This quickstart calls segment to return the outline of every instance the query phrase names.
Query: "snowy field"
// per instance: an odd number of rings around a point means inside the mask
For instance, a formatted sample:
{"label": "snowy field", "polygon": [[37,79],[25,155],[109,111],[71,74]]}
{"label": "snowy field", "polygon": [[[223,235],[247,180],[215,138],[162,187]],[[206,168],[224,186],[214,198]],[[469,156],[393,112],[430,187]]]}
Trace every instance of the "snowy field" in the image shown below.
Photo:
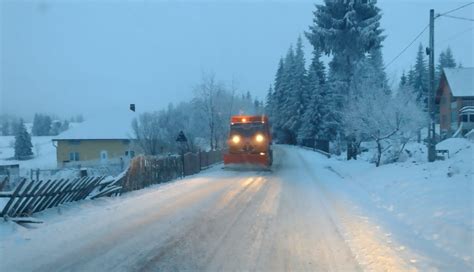
{"label": "snowy field", "polygon": [[327,159],[319,154],[296,147],[281,146],[275,151],[276,163],[272,172],[247,172],[225,171],[218,166],[192,177],[130,193],[120,197],[73,203],[36,214],[45,224],[25,228],[6,221],[0,223],[0,269],[26,271],[33,269],[41,271],[60,270],[112,270],[117,271],[166,269],[269,270],[285,267],[290,270],[351,271],[359,269],[373,271],[469,271],[473,269],[473,229],[472,143],[461,139],[452,139],[440,144],[451,151],[451,159],[430,164],[410,161],[378,167],[363,161],[343,161],[336,158]]}
{"label": "snowy field", "polygon": [[[29,177],[31,170],[41,169],[42,170],[53,170],[57,168],[56,153],[56,148],[53,144],[52,139],[59,137],[57,136],[31,136],[32,144],[33,158],[28,160],[14,160],[14,150],[15,136],[0,136],[0,165],[16,164],[20,164],[20,175],[24,177]],[[72,173],[69,171],[62,171],[54,175],[54,176],[58,178],[66,177]],[[31,123],[24,123],[29,133],[31,133],[32,125]],[[79,123],[70,122],[69,125],[69,129],[76,127]],[[42,173],[44,176],[46,173]]]}
{"label": "snowy field", "polygon": [[14,154],[14,136],[0,136],[0,164],[20,164],[20,168],[23,175],[24,174],[31,169],[53,169],[57,167],[56,158],[56,149],[53,145],[52,138],[53,140],[54,136],[32,136],[32,143],[33,147],[32,150],[34,154],[34,158],[27,160],[17,161],[19,160],[13,160]]}

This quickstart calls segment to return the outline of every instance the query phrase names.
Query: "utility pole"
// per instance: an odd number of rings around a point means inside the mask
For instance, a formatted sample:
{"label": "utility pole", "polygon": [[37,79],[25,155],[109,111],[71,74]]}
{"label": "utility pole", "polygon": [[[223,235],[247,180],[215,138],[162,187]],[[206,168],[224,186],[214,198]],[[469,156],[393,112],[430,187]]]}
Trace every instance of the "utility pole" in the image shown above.
{"label": "utility pole", "polygon": [[429,89],[427,97],[428,103],[429,118],[428,135],[428,161],[431,162],[435,161],[436,157],[435,142],[435,132],[434,111],[435,113],[434,104],[435,83],[434,74],[434,58],[435,54],[434,47],[434,9],[430,9],[430,13],[429,30],[430,30],[429,37]]}

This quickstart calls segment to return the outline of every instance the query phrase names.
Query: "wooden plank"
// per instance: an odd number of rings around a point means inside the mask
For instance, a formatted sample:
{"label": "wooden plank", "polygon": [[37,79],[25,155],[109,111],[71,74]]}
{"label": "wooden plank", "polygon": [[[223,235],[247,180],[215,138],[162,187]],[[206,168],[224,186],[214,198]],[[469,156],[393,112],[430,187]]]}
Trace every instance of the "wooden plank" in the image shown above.
{"label": "wooden plank", "polygon": [[40,196],[40,198],[36,201],[35,206],[32,207],[32,213],[35,213],[39,211],[42,205],[47,198],[47,195],[52,189],[56,184],[57,180],[51,180],[51,181]]}
{"label": "wooden plank", "polygon": [[74,191],[74,190],[78,185],[79,181],[83,179],[81,178],[74,178],[69,182],[71,185],[67,191],[66,191],[64,196],[62,198],[60,202],[62,203],[66,203],[70,201],[69,200]]}
{"label": "wooden plank", "polygon": [[8,177],[4,177],[4,179],[2,180],[0,180],[0,191],[4,191],[3,190],[7,183]]}
{"label": "wooden plank", "polygon": [[8,217],[7,220],[12,221],[16,223],[32,223],[39,224],[44,222],[40,220],[35,218],[29,217]]}
{"label": "wooden plank", "polygon": [[96,188],[100,186],[101,181],[105,179],[105,176],[101,176],[103,177],[97,177],[94,181],[89,184],[88,188],[84,193],[83,199],[86,199]]}
{"label": "wooden plank", "polygon": [[82,179],[81,179],[78,185],[73,191],[70,198],[69,198],[67,202],[73,202],[77,200],[77,196],[79,195],[80,191],[81,190],[83,185],[89,181],[89,180],[93,178],[90,177],[86,177]]}
{"label": "wooden plank", "polygon": [[63,179],[62,179],[57,182],[61,184],[52,192],[52,195],[48,201],[47,200],[44,206],[43,209],[47,209],[53,207],[52,204],[59,196],[63,189],[67,184],[67,180]]}
{"label": "wooden plank", "polygon": [[61,180],[55,180],[55,184],[56,185],[52,186],[51,190],[47,192],[45,199],[42,201],[41,205],[37,206],[37,208],[36,212],[44,210],[52,199],[55,197],[55,193],[57,189],[62,183],[63,179],[59,179]]}
{"label": "wooden plank", "polygon": [[88,179],[85,183],[84,182],[81,186],[77,191],[78,191],[75,197],[75,201],[77,201],[82,200],[84,195],[84,191],[88,189],[89,184],[95,180],[95,178],[90,178],[92,179]]}
{"label": "wooden plank", "polygon": [[64,194],[64,192],[69,184],[68,180],[67,179],[63,179],[61,182],[61,184],[56,191],[54,196],[53,197],[47,204],[45,209],[46,209],[57,206],[58,199]]}
{"label": "wooden plank", "polygon": [[87,179],[87,177],[82,177],[84,178],[79,178],[75,179],[72,181],[73,185],[72,187],[62,202],[62,203],[66,203],[71,202],[73,197],[75,194],[77,189],[81,184],[83,181]]}
{"label": "wooden plank", "polygon": [[33,212],[34,208],[42,197],[41,195],[46,189],[52,181],[51,180],[47,180],[38,190],[36,193],[36,196],[33,197],[26,206],[26,207],[24,210],[26,214],[31,215]]}
{"label": "wooden plank", "polygon": [[75,188],[77,188],[78,184],[83,178],[75,178],[70,181],[68,181],[68,185],[66,187],[64,191],[58,199],[58,205],[62,204],[63,203],[69,202],[68,200],[75,191]]}
{"label": "wooden plank", "polygon": [[31,182],[27,182],[27,184],[23,190],[19,193],[18,198],[18,199],[15,204],[11,207],[9,212],[9,216],[16,216],[18,215],[20,206],[24,206],[23,205],[28,199],[29,198],[24,195],[27,195],[29,193],[31,188],[33,187],[34,183],[33,181],[29,181]]}
{"label": "wooden plank", "polygon": [[83,186],[83,188],[78,196],[78,199],[76,200],[82,200],[86,198],[90,193],[99,181],[100,183],[101,177],[96,177],[98,178],[94,178]]}
{"label": "wooden plank", "polygon": [[8,215],[8,212],[11,206],[14,204],[16,196],[18,195],[26,181],[26,179],[22,179],[19,184],[14,191],[12,195],[3,210],[1,214],[0,215],[3,216]]}
{"label": "wooden plank", "polygon": [[66,180],[66,184],[67,184],[64,189],[61,193],[53,203],[52,205],[54,206],[58,206],[62,204],[65,199],[65,198],[69,193],[74,184],[70,179]]}
{"label": "wooden plank", "polygon": [[11,191],[6,191],[4,192],[0,192],[0,198],[10,198],[12,196],[13,192]]}
{"label": "wooden plank", "polygon": [[95,182],[97,183],[94,183],[92,188],[88,194],[88,197],[95,189],[96,188],[102,184],[103,180],[107,179],[106,178],[106,176],[101,176],[103,177],[99,177],[99,179]]}
{"label": "wooden plank", "polygon": [[96,195],[91,197],[91,199],[94,199],[106,196],[111,196],[112,194],[120,192],[121,188],[122,190],[121,186],[117,186],[113,185],[108,188],[105,189]]}
{"label": "wooden plank", "polygon": [[90,177],[84,181],[76,190],[76,192],[72,200],[72,201],[76,201],[81,200],[81,196],[84,189],[89,183],[95,179],[94,177]]}
{"label": "wooden plank", "polygon": [[40,187],[43,182],[43,180],[38,181],[40,182],[35,182],[35,185],[28,194],[31,195],[26,197],[25,196],[25,200],[22,205],[18,208],[17,213],[18,214],[21,216],[25,214],[25,211],[27,214],[27,209],[29,205],[30,201],[31,202],[35,195],[38,191]]}

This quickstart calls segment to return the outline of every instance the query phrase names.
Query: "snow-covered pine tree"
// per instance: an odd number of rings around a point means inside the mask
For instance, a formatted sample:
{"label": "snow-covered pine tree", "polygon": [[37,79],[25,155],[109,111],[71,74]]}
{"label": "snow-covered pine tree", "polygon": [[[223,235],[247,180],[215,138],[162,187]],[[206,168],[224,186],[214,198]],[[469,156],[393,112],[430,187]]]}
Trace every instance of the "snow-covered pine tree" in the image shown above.
{"label": "snow-covered pine tree", "polygon": [[266,96],[264,109],[267,116],[269,116],[270,120],[270,121],[274,122],[273,121],[272,119],[274,114],[273,111],[273,103],[274,94],[273,90],[272,85],[270,85]]}
{"label": "snow-covered pine tree", "polygon": [[31,138],[30,135],[26,129],[25,125],[22,119],[20,121],[16,126],[15,140],[14,151],[14,155],[15,159],[19,160],[23,160],[28,159],[33,155],[32,148]]}
{"label": "snow-covered pine tree", "polygon": [[425,110],[427,109],[427,103],[426,96],[428,89],[428,71],[423,46],[420,42],[417,53],[415,66],[414,67],[414,71],[413,86],[415,93],[416,91],[418,101],[421,102]]}
{"label": "snow-covered pine tree", "polygon": [[52,131],[52,120],[50,116],[42,114],[35,114],[33,122],[32,133],[33,135],[38,136],[47,136],[51,135]]}
{"label": "snow-covered pine tree", "polygon": [[350,91],[350,101],[354,100],[358,96],[360,96],[363,92],[368,91],[367,88],[384,90],[385,94],[389,95],[391,91],[388,85],[388,81],[384,69],[382,54],[380,48],[378,48],[373,50],[364,58],[359,61],[356,66],[353,76],[352,83]]}
{"label": "snow-covered pine tree", "polygon": [[320,60],[321,56],[321,52],[315,50],[313,53],[313,59],[308,69],[307,80],[307,86],[305,94],[308,102],[302,119],[302,125],[299,131],[298,136],[300,142],[305,139],[317,139],[319,135],[324,135],[322,126],[324,122],[323,118],[324,118],[327,111],[324,99],[325,71],[324,63]]}
{"label": "snow-covered pine tree", "polygon": [[383,61],[383,57],[381,49],[381,47],[379,47],[371,50],[368,55],[368,63],[370,66],[372,70],[374,79],[376,80],[380,87],[381,88],[383,89],[386,94],[390,94],[391,92],[388,82],[387,76],[385,70],[385,66]]}
{"label": "snow-covered pine tree", "polygon": [[31,130],[32,135],[37,136],[39,136],[41,133],[41,127],[40,129],[41,123],[41,116],[37,113],[35,113],[33,121],[32,132]]}
{"label": "snow-covered pine tree", "polygon": [[[277,95],[277,110],[276,137],[280,143],[288,143],[295,142],[295,139],[291,137],[294,136],[288,128],[288,119],[289,115],[294,114],[293,107],[291,106],[292,102],[291,94],[293,89],[294,82],[293,81],[295,56],[294,51],[291,45],[283,62],[278,91],[277,89],[276,88]],[[277,86],[277,82],[275,82],[275,89]]]}
{"label": "snow-covered pine tree", "polygon": [[303,114],[305,109],[304,96],[306,85],[306,72],[304,55],[302,41],[301,37],[299,37],[295,48],[294,57],[290,52],[290,61],[286,62],[289,64],[287,68],[288,78],[286,93],[286,101],[284,109],[285,122],[284,122],[283,126],[285,133],[285,142],[291,144],[297,144],[297,133],[301,126]]}
{"label": "snow-covered pine tree", "polygon": [[436,66],[435,83],[436,84],[438,83],[442,72],[442,69],[447,68],[456,68],[457,65],[451,50],[449,46],[448,48],[440,53],[438,61],[438,65]]}
{"label": "snow-covered pine tree", "polygon": [[[347,105],[350,90],[352,89],[352,80],[357,65],[361,60],[365,58],[365,54],[379,48],[384,38],[380,24],[381,15],[380,10],[376,5],[376,1],[359,1],[355,0],[341,1],[325,0],[323,5],[316,5],[317,9],[314,13],[313,24],[310,29],[306,34],[313,47],[332,57],[329,66],[327,99],[334,99],[330,103],[334,106],[327,108],[330,110],[333,117],[330,122],[334,122],[338,123],[339,118],[343,110]],[[328,135],[328,138],[334,139],[336,135]],[[330,124],[334,127],[334,123]]]}
{"label": "snow-covered pine tree", "polygon": [[410,66],[410,70],[408,72],[407,77],[408,83],[409,85],[414,86],[415,78],[415,72],[413,66]]}
{"label": "snow-covered pine tree", "polygon": [[275,77],[274,88],[274,92],[272,100],[272,111],[270,117],[273,123],[272,126],[278,140],[280,134],[282,121],[281,122],[282,114],[281,114],[285,97],[284,88],[285,84],[284,83],[284,77],[285,63],[282,57],[279,62],[277,71]]}
{"label": "snow-covered pine tree", "polygon": [[1,129],[1,135],[4,136],[9,136],[10,134],[10,122],[9,124],[8,119],[4,118],[6,119],[2,120]]}
{"label": "snow-covered pine tree", "polygon": [[401,78],[400,76],[399,88],[403,87],[407,85],[408,85],[408,79],[405,73],[405,71],[403,71],[402,74]]}

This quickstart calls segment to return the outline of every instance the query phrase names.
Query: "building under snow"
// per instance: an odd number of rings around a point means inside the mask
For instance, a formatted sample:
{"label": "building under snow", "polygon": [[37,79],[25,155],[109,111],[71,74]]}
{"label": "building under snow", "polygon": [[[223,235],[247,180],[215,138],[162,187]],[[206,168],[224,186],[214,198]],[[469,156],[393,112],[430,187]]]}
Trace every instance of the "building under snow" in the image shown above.
{"label": "building under snow", "polygon": [[436,95],[436,102],[439,106],[440,118],[440,134],[443,138],[452,136],[453,135],[464,135],[474,128],[474,68],[445,68],[442,73]]}
{"label": "building under snow", "polygon": [[62,133],[52,140],[55,145],[57,150],[57,161],[58,167],[108,165],[114,164],[119,165],[126,165],[131,158],[135,155],[136,150],[133,143],[132,121],[135,114],[131,112],[130,113],[111,117],[96,117],[87,120]]}

